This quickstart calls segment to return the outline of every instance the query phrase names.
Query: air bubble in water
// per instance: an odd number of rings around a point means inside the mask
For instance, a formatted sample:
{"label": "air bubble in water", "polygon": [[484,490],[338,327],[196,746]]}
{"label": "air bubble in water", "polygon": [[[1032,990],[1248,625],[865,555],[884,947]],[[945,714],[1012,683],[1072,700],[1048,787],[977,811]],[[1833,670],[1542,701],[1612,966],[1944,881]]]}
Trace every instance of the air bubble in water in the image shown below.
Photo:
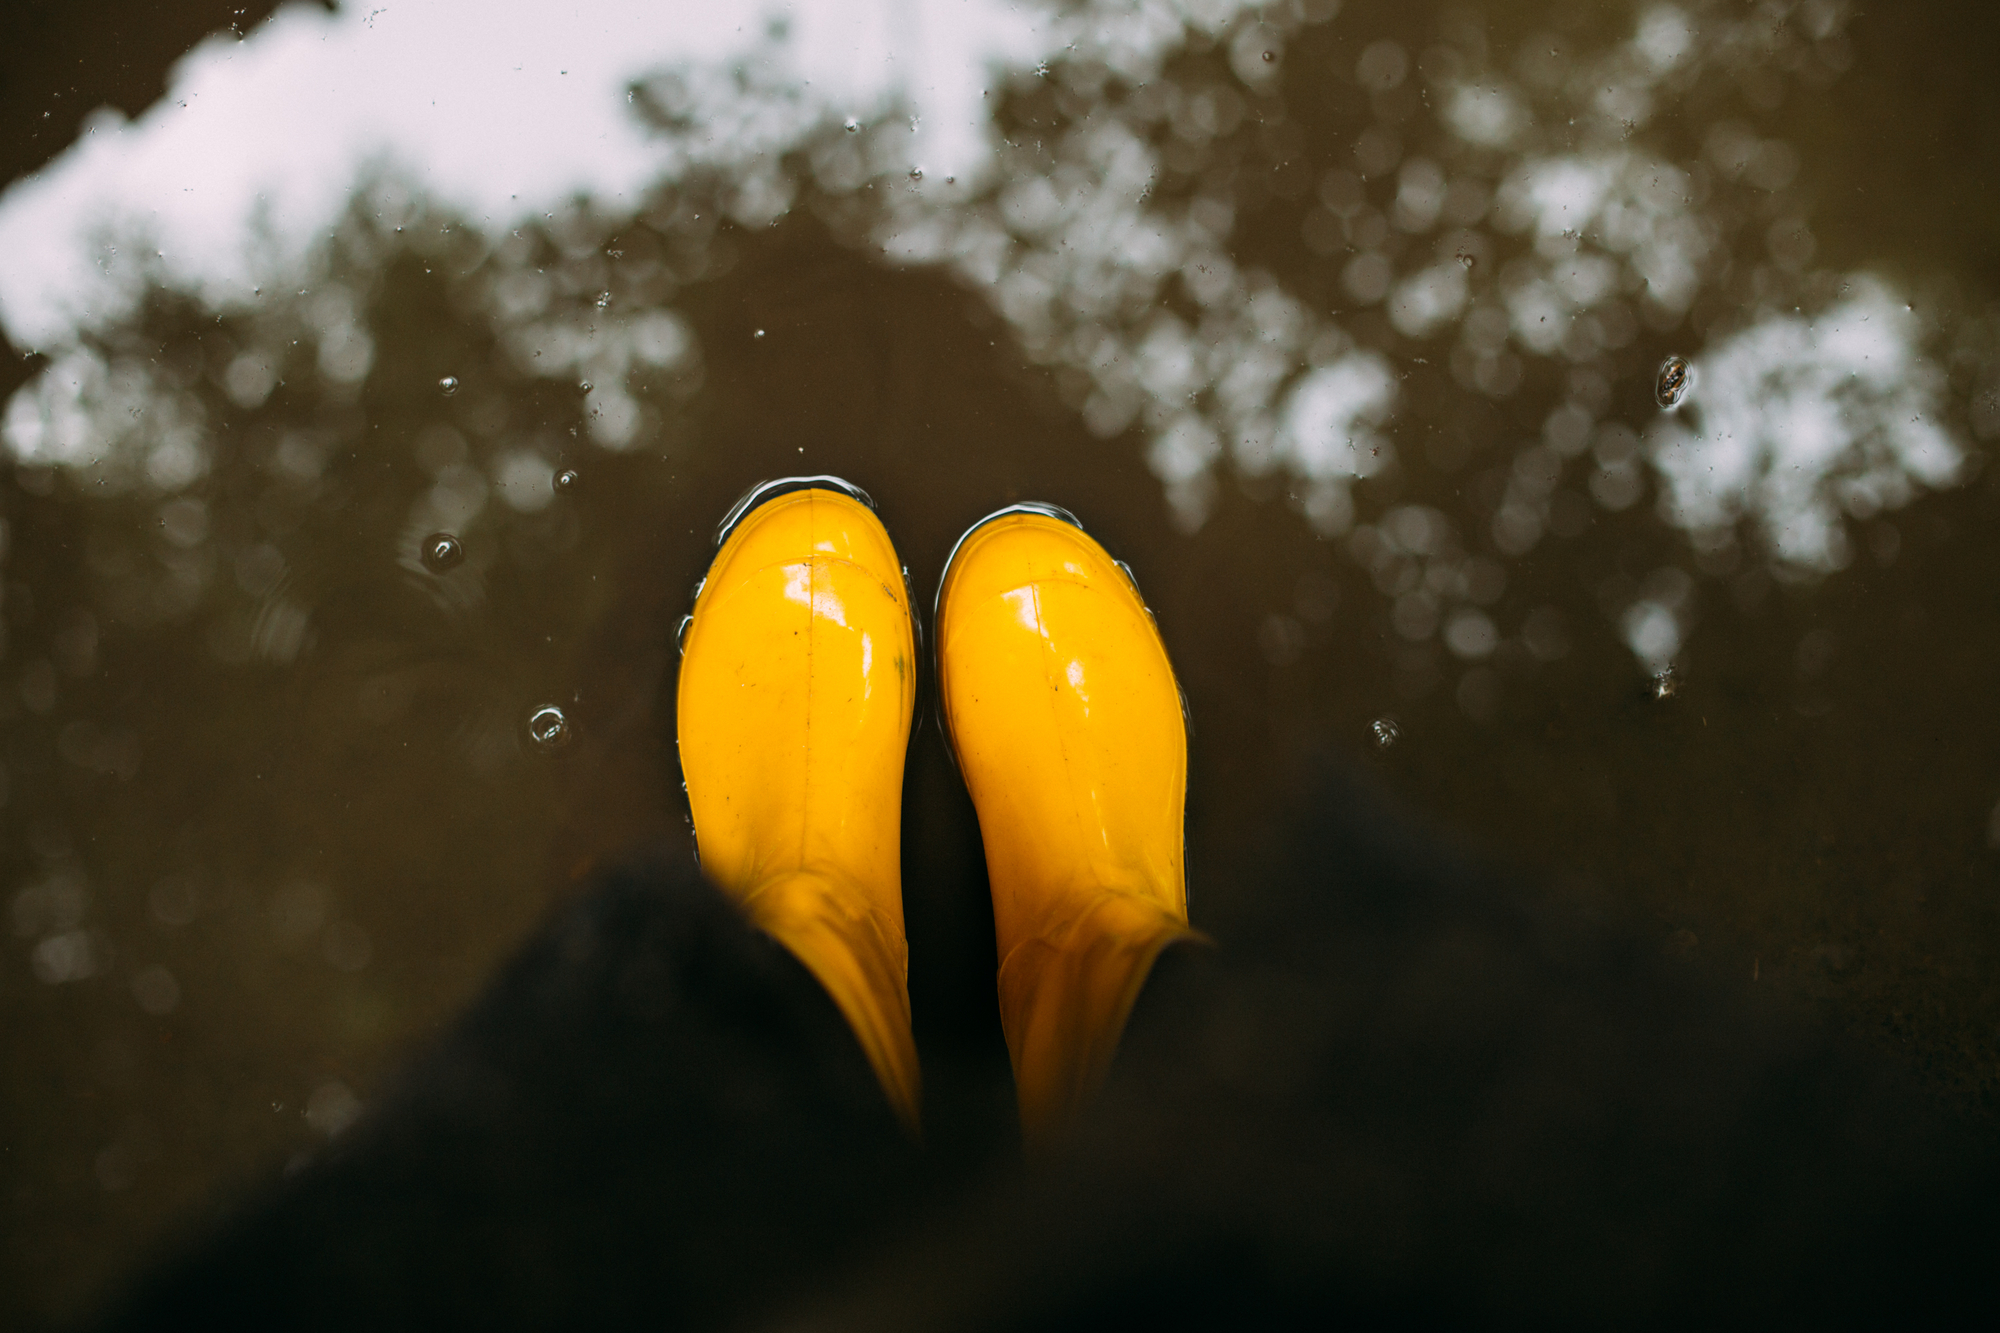
{"label": "air bubble in water", "polygon": [[914,182],[920,182],[923,178],[923,172],[920,167],[914,166],[909,170],[909,178]]}
{"label": "air bubble in water", "polygon": [[422,543],[421,558],[425,567],[434,573],[442,574],[458,566],[464,560],[464,550],[457,536],[447,532],[434,532],[426,537]]}
{"label": "air bubble in water", "polygon": [[593,391],[593,385],[589,380],[580,381],[579,387],[580,391],[587,394]]}
{"label": "air bubble in water", "polygon": [[860,123],[857,118],[849,116],[844,122],[844,129],[849,133],[856,133],[860,127]]}
{"label": "air bubble in water", "polygon": [[551,751],[560,748],[568,743],[572,735],[569,721],[560,707],[552,704],[536,708],[529,717],[527,726],[530,739],[540,750]]}
{"label": "air bubble in water", "polygon": [[1275,52],[1267,50],[1262,53],[1262,60],[1266,63],[1273,63],[1275,60]]}
{"label": "air bubble in water", "polygon": [[441,391],[445,396],[451,396],[457,392],[460,382],[456,376],[447,375],[441,378],[438,383]]}
{"label": "air bubble in water", "polygon": [[1378,749],[1385,750],[1393,746],[1400,738],[1400,726],[1394,719],[1385,715],[1376,719],[1370,724],[1369,731],[1374,743]]}
{"label": "air bubble in water", "polygon": [[761,339],[765,337],[765,330],[760,328],[753,331],[753,338],[757,339]]}
{"label": "air bubble in water", "polygon": [[554,474],[552,481],[552,486],[556,492],[566,494],[575,491],[579,482],[579,474],[573,469],[564,469]]}
{"label": "air bubble in water", "polygon": [[1656,377],[1655,395],[1658,405],[1665,410],[1674,410],[1684,401],[1692,384],[1693,370],[1686,358],[1676,355],[1669,355],[1661,364]]}

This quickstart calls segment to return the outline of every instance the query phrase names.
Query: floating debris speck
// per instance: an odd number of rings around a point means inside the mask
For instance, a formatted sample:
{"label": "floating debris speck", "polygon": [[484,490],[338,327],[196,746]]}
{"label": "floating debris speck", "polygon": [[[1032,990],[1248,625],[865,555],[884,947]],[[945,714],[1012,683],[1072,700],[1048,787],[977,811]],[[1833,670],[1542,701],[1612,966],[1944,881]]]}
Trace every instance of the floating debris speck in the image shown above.
{"label": "floating debris speck", "polygon": [[1674,410],[1684,401],[1692,385],[1693,371],[1689,362],[1681,356],[1671,355],[1662,362],[1656,378],[1655,393],[1657,403],[1664,410]]}

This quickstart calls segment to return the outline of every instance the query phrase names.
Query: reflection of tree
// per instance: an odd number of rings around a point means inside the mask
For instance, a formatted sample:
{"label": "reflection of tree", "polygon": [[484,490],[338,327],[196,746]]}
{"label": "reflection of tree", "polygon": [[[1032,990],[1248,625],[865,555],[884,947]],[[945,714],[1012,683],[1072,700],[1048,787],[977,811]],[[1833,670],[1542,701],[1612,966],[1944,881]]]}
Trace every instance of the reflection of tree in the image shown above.
{"label": "reflection of tree", "polygon": [[[1483,446],[1471,398],[1497,399],[1542,444],[1519,456],[1494,505],[1456,514],[1512,557],[1588,517],[1558,484],[1591,454],[1590,492],[1613,511],[1636,500],[1633,439],[1654,413],[1642,391],[1663,354],[1794,309],[1829,307],[1845,279],[1807,268],[1814,252],[1797,152],[1759,129],[1790,86],[1824,86],[1850,62],[1841,5],[1743,17],[1724,5],[1658,6],[1575,33],[1499,33],[1462,14],[1423,34],[1393,5],[1253,12],[1201,11],[1160,29],[1156,12],[1093,6],[1074,25],[1075,46],[1044,73],[1017,77],[1002,108],[1006,169],[990,208],[945,216],[913,204],[900,209],[900,242],[910,253],[948,259],[988,290],[1094,431],[1143,428],[1179,516],[1198,525],[1223,462],[1248,481],[1278,471],[1321,531],[1341,533],[1353,519],[1352,484],[1400,465],[1393,441],[1437,431]],[[1674,505],[1712,554],[1733,543],[1733,518],[1748,511],[1781,559],[1824,568],[1839,547],[1778,539],[1797,515],[1763,507],[1776,493],[1744,486],[1727,507]],[[1934,389],[1913,387],[1893,400],[1849,400],[1856,443],[1940,408]],[[1816,506],[1835,510],[1853,492],[1832,458],[1805,482]],[[1384,392],[1383,355],[1426,391]],[[1949,480],[1950,458],[1904,473],[1922,485]],[[1465,449],[1445,446],[1431,460],[1463,465]],[[1956,450],[1932,425],[1930,454]],[[1378,429],[1393,409],[1401,429]]]}
{"label": "reflection of tree", "polygon": [[[659,133],[667,180],[633,210],[589,200],[500,236],[434,211],[407,180],[374,179],[302,268],[273,268],[255,305],[220,309],[152,282],[132,317],[94,330],[7,409],[20,486],[7,515],[7,850],[24,987],[118,978],[165,959],[209,1043],[190,1060],[290,1070],[302,1048],[372,1066],[397,1038],[455,1001],[540,909],[557,819],[593,820],[588,852],[666,823],[668,721],[651,708],[709,523],[744,483],[782,468],[863,468],[919,577],[965,522],[1006,498],[1071,499],[1135,561],[1195,700],[1201,838],[1262,828],[1284,796],[1284,748],[1296,736],[1353,746],[1389,714],[1402,735],[1378,760],[1404,789],[1501,850],[1761,960],[1762,972],[1902,1024],[1962,1089],[1991,1084],[1990,1002],[1972,985],[1991,924],[1975,911],[1910,918],[1912,884],[1962,885],[1989,797],[1970,759],[1906,772],[1909,736],[1984,734],[1990,622],[1955,569],[1983,558],[1932,533],[1991,531],[1975,493],[1864,531],[1869,556],[1812,592],[1773,586],[1730,542],[1688,541],[1644,502],[1662,449],[1649,403],[1659,356],[1768,334],[1767,307],[1827,298],[1803,240],[1804,196],[1758,107],[1768,53],[1732,28],[1598,104],[1594,80],[1668,48],[1671,32],[1609,28],[1555,41],[1454,29],[1413,38],[1399,9],[1350,3],[1331,24],[1231,17],[1152,33],[1079,19],[1079,49],[1005,88],[1001,170],[991,182],[913,181],[900,122],[848,126],[766,71],[677,71],[634,91]],[[554,769],[523,753],[530,708],[577,697],[578,739]],[[1771,40],[1829,70],[1841,46],[1803,10]],[[271,924],[307,875],[327,879],[311,929]],[[423,568],[417,543],[439,528],[459,536],[467,559],[441,576]],[[1644,696],[1634,656],[1684,669],[1671,702]],[[283,1131],[232,1109],[234,1141],[277,1152]],[[376,932],[373,962],[338,965],[339,926]],[[248,1037],[217,1016],[231,1005],[269,1015]],[[1159,480],[1186,536],[1158,531]],[[1641,163],[1681,163],[1663,195]],[[1699,399],[1678,425],[1721,419]]]}

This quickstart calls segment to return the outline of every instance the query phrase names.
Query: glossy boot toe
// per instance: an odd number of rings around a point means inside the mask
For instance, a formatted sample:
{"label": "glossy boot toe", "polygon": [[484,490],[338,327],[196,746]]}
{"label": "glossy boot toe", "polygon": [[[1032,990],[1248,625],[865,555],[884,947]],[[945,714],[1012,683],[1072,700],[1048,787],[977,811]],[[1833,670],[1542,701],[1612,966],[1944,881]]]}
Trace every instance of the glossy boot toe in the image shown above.
{"label": "glossy boot toe", "polygon": [[1189,935],[1183,865],[1186,732],[1178,687],[1162,639],[1129,574],[1064,512],[1041,506],[1018,506],[989,517],[960,539],[940,586],[936,633],[941,700],[950,741],[977,809],[992,889],[998,950],[1001,1015],[1013,1061],[1024,1130],[1033,1141],[1057,1130],[1084,1103],[1110,1063],[1128,1014],[1160,949]]}
{"label": "glossy boot toe", "polygon": [[859,492],[834,478],[814,478],[769,484],[752,492],[724,524],[724,536],[684,630],[677,702],[678,743],[703,870],[764,930],[782,942],[815,974],[847,1017],[898,1114],[913,1127],[919,1112],[919,1076],[910,1020],[900,874],[901,784],[915,696],[915,634],[901,565],[882,525]]}

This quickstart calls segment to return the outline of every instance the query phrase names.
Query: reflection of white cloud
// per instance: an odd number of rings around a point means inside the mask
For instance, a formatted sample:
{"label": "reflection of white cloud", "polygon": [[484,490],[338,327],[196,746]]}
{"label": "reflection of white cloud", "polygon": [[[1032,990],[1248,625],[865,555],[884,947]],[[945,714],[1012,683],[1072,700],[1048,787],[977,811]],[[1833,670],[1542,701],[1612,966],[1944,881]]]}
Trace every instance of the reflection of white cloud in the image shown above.
{"label": "reflection of white cloud", "polygon": [[1460,86],[1453,91],[1445,107],[1446,122],[1460,137],[1473,144],[1490,147],[1506,146],[1524,131],[1528,121],[1526,109],[1508,90],[1488,84]]}
{"label": "reflection of white cloud", "polygon": [[1165,486],[1169,504],[1179,522],[1190,530],[1198,526],[1206,515],[1212,487],[1209,473],[1222,448],[1215,430],[1195,414],[1183,414],[1157,435],[1147,453],[1147,464]]}
{"label": "reflection of white cloud", "polygon": [[1937,424],[1943,385],[1940,371],[1917,352],[1915,318],[1881,283],[1862,277],[1847,300],[1816,318],[1769,315],[1699,357],[1700,389],[1675,417],[1657,420],[1648,435],[1652,459],[1664,482],[1663,513],[1678,525],[1698,529],[1724,528],[1742,517],[1755,521],[1782,560],[1808,567],[1838,567],[1847,558],[1841,511],[1861,517],[1908,502],[1917,488],[1950,485],[1964,463],[1962,450]]}
{"label": "reflection of white cloud", "polygon": [[1417,272],[1396,287],[1388,306],[1391,323],[1406,336],[1423,337],[1457,316],[1464,307],[1468,295],[1464,269],[1454,260]]}
{"label": "reflection of white cloud", "polygon": [[[254,227],[267,226],[287,259],[329,229],[366,164],[385,159],[447,209],[505,228],[587,193],[607,212],[631,205],[680,155],[738,160],[785,146],[798,132],[799,117],[756,118],[720,126],[672,151],[645,132],[627,100],[627,85],[663,64],[780,61],[814,106],[869,116],[900,95],[917,115],[906,154],[936,176],[968,174],[988,158],[990,66],[1031,64],[1047,47],[1052,15],[995,0],[787,0],[764,8],[603,0],[552,7],[518,0],[434,0],[423,4],[285,8],[246,39],[210,38],[175,67],[167,97],[130,124],[106,112],[49,168],[0,195],[0,315],[17,343],[46,348],[64,340],[68,329],[117,317],[127,292],[114,277],[128,265],[87,233],[108,220],[139,222],[173,280],[224,297],[246,299],[255,281]],[[789,36],[773,46],[764,34],[773,19],[786,23]]]}
{"label": "reflection of white cloud", "polygon": [[1691,21],[1684,11],[1671,4],[1661,4],[1650,8],[1641,18],[1634,41],[1635,46],[1651,67],[1662,72],[1677,64],[1693,47],[1694,35]]}
{"label": "reflection of white cloud", "polygon": [[1633,653],[1654,673],[1667,669],[1679,651],[1681,642],[1680,629],[1670,609],[1651,601],[1639,601],[1629,608],[1623,619],[1626,640]]}
{"label": "reflection of white cloud", "polygon": [[0,428],[0,438],[25,463],[81,467],[109,463],[136,466],[161,490],[178,490],[207,472],[207,417],[198,399],[178,391],[152,363],[130,358],[110,364],[92,351],[74,351],[63,356],[8,402]]}
{"label": "reflection of white cloud", "polygon": [[1373,353],[1355,352],[1302,378],[1290,394],[1283,408],[1283,446],[1285,455],[1307,479],[1318,480],[1371,475],[1381,467],[1381,452],[1388,444],[1374,429],[1386,418],[1395,396],[1395,379],[1387,360]]}
{"label": "reflection of white cloud", "polygon": [[1335,533],[1345,529],[1352,512],[1347,488],[1351,480],[1372,475],[1394,457],[1393,445],[1377,430],[1388,417],[1396,396],[1394,375],[1387,361],[1376,354],[1356,351],[1304,376],[1292,390],[1281,409],[1280,449],[1283,457],[1309,484],[1306,502],[1308,515],[1322,532]]}

